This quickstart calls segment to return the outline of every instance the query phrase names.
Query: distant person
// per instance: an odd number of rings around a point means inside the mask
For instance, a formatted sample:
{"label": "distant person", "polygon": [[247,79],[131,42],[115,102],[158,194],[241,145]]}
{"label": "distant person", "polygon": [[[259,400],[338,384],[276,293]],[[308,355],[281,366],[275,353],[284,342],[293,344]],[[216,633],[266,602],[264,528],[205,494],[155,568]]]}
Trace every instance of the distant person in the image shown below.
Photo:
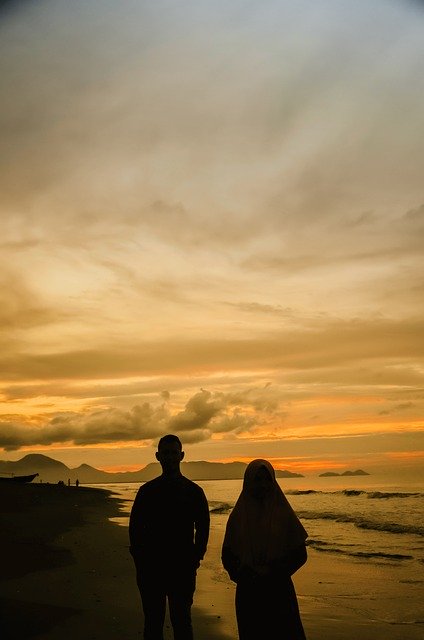
{"label": "distant person", "polygon": [[195,588],[196,572],[205,553],[209,534],[209,510],[205,494],[199,486],[182,475],[180,469],[180,463],[185,456],[178,436],[168,434],[159,441],[156,457],[162,468],[162,474],[142,485],[138,491],[131,511],[129,528],[130,550],[135,563],[137,584],[140,592],[145,619],[144,630],[144,640],[162,640],[167,598],[175,640],[193,640],[191,609]]}
{"label": "distant person", "polygon": [[76,488],[77,486],[78,488],[80,483],[78,477],[75,482]]}
{"label": "distant person", "polygon": [[246,468],[242,491],[228,520],[222,550],[222,562],[230,577],[237,584],[235,602],[239,640],[275,640],[286,638],[290,640],[306,640],[299,612],[296,594],[291,577],[306,561],[307,557],[305,542],[308,535],[288,502],[277,482],[272,464],[265,460],[254,460]]}

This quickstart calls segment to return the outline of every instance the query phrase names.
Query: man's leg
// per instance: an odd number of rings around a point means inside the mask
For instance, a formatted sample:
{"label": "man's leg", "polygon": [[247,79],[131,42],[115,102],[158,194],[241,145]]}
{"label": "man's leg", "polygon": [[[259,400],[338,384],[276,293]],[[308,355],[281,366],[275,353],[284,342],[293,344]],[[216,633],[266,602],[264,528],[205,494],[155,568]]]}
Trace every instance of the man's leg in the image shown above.
{"label": "man's leg", "polygon": [[166,587],[163,577],[150,571],[142,571],[137,568],[137,583],[142,601],[144,616],[144,640],[163,640],[163,628],[166,610]]}
{"label": "man's leg", "polygon": [[193,634],[191,616],[191,609],[195,588],[196,570],[191,569],[178,572],[170,577],[168,596],[170,615],[174,636],[174,640],[193,640]]}

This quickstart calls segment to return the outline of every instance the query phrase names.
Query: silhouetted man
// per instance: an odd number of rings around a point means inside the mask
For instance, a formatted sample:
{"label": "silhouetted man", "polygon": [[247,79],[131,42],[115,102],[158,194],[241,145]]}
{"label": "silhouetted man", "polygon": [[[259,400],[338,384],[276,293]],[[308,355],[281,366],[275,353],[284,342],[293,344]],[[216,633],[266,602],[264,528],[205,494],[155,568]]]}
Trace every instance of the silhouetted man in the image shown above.
{"label": "silhouetted man", "polygon": [[209,534],[209,514],[208,505],[204,492],[199,486],[182,475],[180,469],[180,463],[184,456],[181,443],[177,436],[169,434],[160,439],[156,456],[162,467],[162,475],[142,485],[137,494],[131,512],[129,529],[130,541],[130,550],[135,562],[138,588],[141,596],[145,619],[144,640],[162,640],[167,598],[175,640],[193,640],[191,609],[195,588],[196,572],[205,553]]}

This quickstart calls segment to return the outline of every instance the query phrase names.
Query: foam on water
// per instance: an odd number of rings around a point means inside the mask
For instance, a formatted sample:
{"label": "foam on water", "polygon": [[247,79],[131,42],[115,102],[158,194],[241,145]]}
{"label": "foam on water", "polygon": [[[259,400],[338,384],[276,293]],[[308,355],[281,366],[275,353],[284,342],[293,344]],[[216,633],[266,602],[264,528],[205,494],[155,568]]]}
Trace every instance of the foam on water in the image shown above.
{"label": "foam on water", "polygon": [[[377,484],[373,487],[370,479],[357,478],[348,480],[351,486],[345,487],[335,486],[318,478],[317,487],[305,485],[306,479],[295,481],[284,479],[279,480],[285,493],[309,534],[309,547],[317,552],[349,556],[359,561],[409,563],[421,568],[424,561],[424,494],[407,484],[398,486]],[[241,489],[242,480],[199,481],[207,496],[213,525],[218,517],[220,526],[224,526],[226,519],[234,506]],[[115,483],[103,486],[113,491],[121,501],[122,517],[114,520],[123,526],[128,526],[128,518],[132,503],[139,485],[135,483]]]}

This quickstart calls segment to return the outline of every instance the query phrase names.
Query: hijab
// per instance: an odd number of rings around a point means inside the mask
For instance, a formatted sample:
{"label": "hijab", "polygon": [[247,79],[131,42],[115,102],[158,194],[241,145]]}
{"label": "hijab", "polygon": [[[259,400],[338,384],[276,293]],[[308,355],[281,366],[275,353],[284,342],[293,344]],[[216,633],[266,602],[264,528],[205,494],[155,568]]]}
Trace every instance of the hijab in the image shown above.
{"label": "hijab", "polygon": [[[267,460],[258,459],[253,461],[247,466],[244,476],[242,491],[229,517],[223,545],[229,549],[243,564],[253,568],[263,565],[267,565],[276,560],[280,559],[305,543],[307,533],[297,517],[276,480],[275,472],[272,466]],[[256,475],[260,469],[266,469],[271,479],[271,489],[262,499],[254,496],[253,489]]]}

